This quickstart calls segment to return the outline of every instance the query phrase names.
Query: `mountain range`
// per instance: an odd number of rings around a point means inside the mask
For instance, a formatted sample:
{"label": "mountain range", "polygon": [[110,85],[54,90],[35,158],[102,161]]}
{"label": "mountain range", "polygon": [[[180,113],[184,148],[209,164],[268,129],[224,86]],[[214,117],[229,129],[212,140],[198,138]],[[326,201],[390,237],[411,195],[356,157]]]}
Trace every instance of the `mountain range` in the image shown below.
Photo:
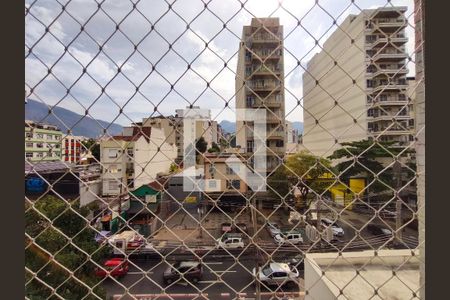
{"label": "mountain range", "polygon": [[58,107],[57,106],[52,108],[52,114],[49,115],[49,110],[48,106],[38,101],[30,99],[27,99],[27,104],[25,104],[25,119],[37,122],[41,122],[56,126],[65,133],[68,127],[72,129],[72,134],[78,136],[84,136],[90,138],[96,138],[104,134],[103,128],[107,128],[108,135],[119,135],[122,131],[122,126],[115,123],[110,124],[109,122],[94,119],[88,116],[84,116],[64,108]]}
{"label": "mountain range", "polygon": [[[236,125],[235,122],[227,121],[228,120],[224,120],[219,123],[223,130],[228,133],[234,133],[236,129]],[[302,134],[303,132],[303,122],[291,122],[293,127],[293,128],[298,130],[299,134]]]}

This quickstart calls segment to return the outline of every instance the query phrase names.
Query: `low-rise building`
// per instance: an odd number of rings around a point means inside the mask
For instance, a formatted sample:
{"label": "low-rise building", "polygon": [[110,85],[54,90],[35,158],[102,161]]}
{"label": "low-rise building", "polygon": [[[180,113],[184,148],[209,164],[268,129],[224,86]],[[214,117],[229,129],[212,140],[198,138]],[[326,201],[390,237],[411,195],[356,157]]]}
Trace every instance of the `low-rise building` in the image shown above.
{"label": "low-rise building", "polygon": [[249,190],[246,182],[247,176],[247,168],[246,161],[242,153],[229,151],[227,152],[205,154],[204,167],[205,180],[204,185],[205,192],[210,203],[217,200],[217,204],[225,206],[229,204],[231,205],[244,204],[246,201],[246,197]]}
{"label": "low-rise building", "polygon": [[160,172],[167,172],[177,156],[177,150],[174,144],[170,144],[165,141],[166,137],[161,129],[149,127],[135,126],[124,128],[123,135],[115,136],[100,142],[101,163],[103,167],[103,196],[110,196],[125,194],[129,190],[133,190],[147,183],[155,180]]}
{"label": "low-rise building", "polygon": [[25,120],[25,160],[32,162],[36,162],[57,161],[61,160],[61,152],[62,144],[61,146],[62,133],[56,126],[39,123],[33,121]]}

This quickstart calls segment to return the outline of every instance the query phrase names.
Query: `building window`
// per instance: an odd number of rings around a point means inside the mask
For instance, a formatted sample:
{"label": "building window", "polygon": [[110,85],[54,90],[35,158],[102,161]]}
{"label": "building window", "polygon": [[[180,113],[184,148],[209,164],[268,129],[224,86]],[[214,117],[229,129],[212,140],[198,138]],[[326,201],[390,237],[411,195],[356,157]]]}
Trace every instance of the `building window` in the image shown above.
{"label": "building window", "polygon": [[399,94],[398,97],[399,100],[402,101],[406,100],[406,95],[404,94]]}
{"label": "building window", "polygon": [[253,152],[254,150],[254,141],[252,140],[248,140],[247,143],[247,152]]}
{"label": "building window", "polygon": [[276,147],[283,147],[284,145],[284,141],[282,140],[277,140],[276,143]]}
{"label": "building window", "polygon": [[26,152],[25,154],[26,158],[33,158],[33,153],[31,152]]}
{"label": "building window", "polygon": [[387,95],[380,95],[380,101],[387,101]]}
{"label": "building window", "polygon": [[253,96],[247,96],[246,101],[246,106],[249,107],[253,107],[255,103],[255,100]]}
{"label": "building window", "polygon": [[240,189],[240,180],[227,180],[227,189]]}
{"label": "building window", "polygon": [[108,157],[111,158],[117,158],[118,156],[118,150],[116,149],[109,149],[108,152]]}
{"label": "building window", "polygon": [[31,132],[26,132],[25,134],[26,138],[33,138],[33,133]]}
{"label": "building window", "polygon": [[367,80],[367,87],[370,87],[368,88],[373,87],[374,84],[372,80]]}
{"label": "building window", "polygon": [[373,114],[373,109],[368,109],[367,112],[367,116],[372,117],[373,117],[374,113]]}
{"label": "building window", "polygon": [[44,137],[45,136],[41,133],[37,133],[36,136],[38,139],[43,139]]}
{"label": "building window", "polygon": [[44,147],[43,143],[36,143],[36,147],[39,148],[43,148]]}
{"label": "building window", "polygon": [[118,190],[119,188],[119,182],[115,180],[109,180],[108,183],[108,189],[111,190]]}
{"label": "building window", "polygon": [[113,173],[113,174],[118,172],[118,170],[117,165],[110,165],[108,169],[109,173]]}
{"label": "building window", "polygon": [[127,155],[132,158],[134,155],[133,148],[127,148]]}
{"label": "building window", "polygon": [[411,119],[408,121],[409,125],[410,126],[414,126],[414,119]]}
{"label": "building window", "polygon": [[43,157],[43,153],[42,152],[38,152],[36,156],[36,157],[41,158]]}
{"label": "building window", "polygon": [[211,189],[215,189],[217,187],[217,183],[216,180],[209,180],[208,183],[208,187]]}
{"label": "building window", "polygon": [[33,143],[27,142],[26,145],[27,148],[32,148],[33,147]]}

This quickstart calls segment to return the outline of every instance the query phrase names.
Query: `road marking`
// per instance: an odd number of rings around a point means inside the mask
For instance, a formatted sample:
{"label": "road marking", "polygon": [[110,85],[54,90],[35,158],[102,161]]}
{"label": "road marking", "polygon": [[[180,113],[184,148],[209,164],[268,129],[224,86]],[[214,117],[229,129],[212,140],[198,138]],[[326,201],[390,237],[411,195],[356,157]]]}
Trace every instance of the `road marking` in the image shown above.
{"label": "road marking", "polygon": [[129,272],[126,274],[134,275],[149,274],[154,274],[154,272]]}
{"label": "road marking", "polygon": [[227,270],[219,271],[213,270],[213,272],[220,273],[234,273],[238,271],[235,270]]}
{"label": "road marking", "polygon": [[202,283],[204,284],[211,283],[215,283],[219,281],[210,280],[208,281],[198,281],[198,283]]}
{"label": "road marking", "polygon": [[203,264],[210,265],[216,265],[223,264],[223,262],[208,262]]}

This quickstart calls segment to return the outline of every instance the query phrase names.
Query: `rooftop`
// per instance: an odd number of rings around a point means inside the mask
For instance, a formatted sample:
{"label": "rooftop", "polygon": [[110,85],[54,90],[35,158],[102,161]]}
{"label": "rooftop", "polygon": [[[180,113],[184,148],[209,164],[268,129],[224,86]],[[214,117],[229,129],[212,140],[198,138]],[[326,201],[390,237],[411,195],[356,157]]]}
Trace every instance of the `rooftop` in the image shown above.
{"label": "rooftop", "polygon": [[[417,299],[413,295],[417,294],[420,287],[419,280],[419,265],[418,250],[379,250],[376,257],[373,251],[343,252],[341,257],[338,253],[310,253],[306,254],[305,265],[305,281],[306,287],[310,292],[311,297],[317,297],[319,294],[324,296],[323,285],[316,284],[319,277],[323,284],[327,287],[329,292],[335,296],[333,299],[339,299],[341,289],[343,292],[343,299]],[[320,292],[318,286],[322,286]],[[377,289],[377,294],[374,293],[375,289]]]}

